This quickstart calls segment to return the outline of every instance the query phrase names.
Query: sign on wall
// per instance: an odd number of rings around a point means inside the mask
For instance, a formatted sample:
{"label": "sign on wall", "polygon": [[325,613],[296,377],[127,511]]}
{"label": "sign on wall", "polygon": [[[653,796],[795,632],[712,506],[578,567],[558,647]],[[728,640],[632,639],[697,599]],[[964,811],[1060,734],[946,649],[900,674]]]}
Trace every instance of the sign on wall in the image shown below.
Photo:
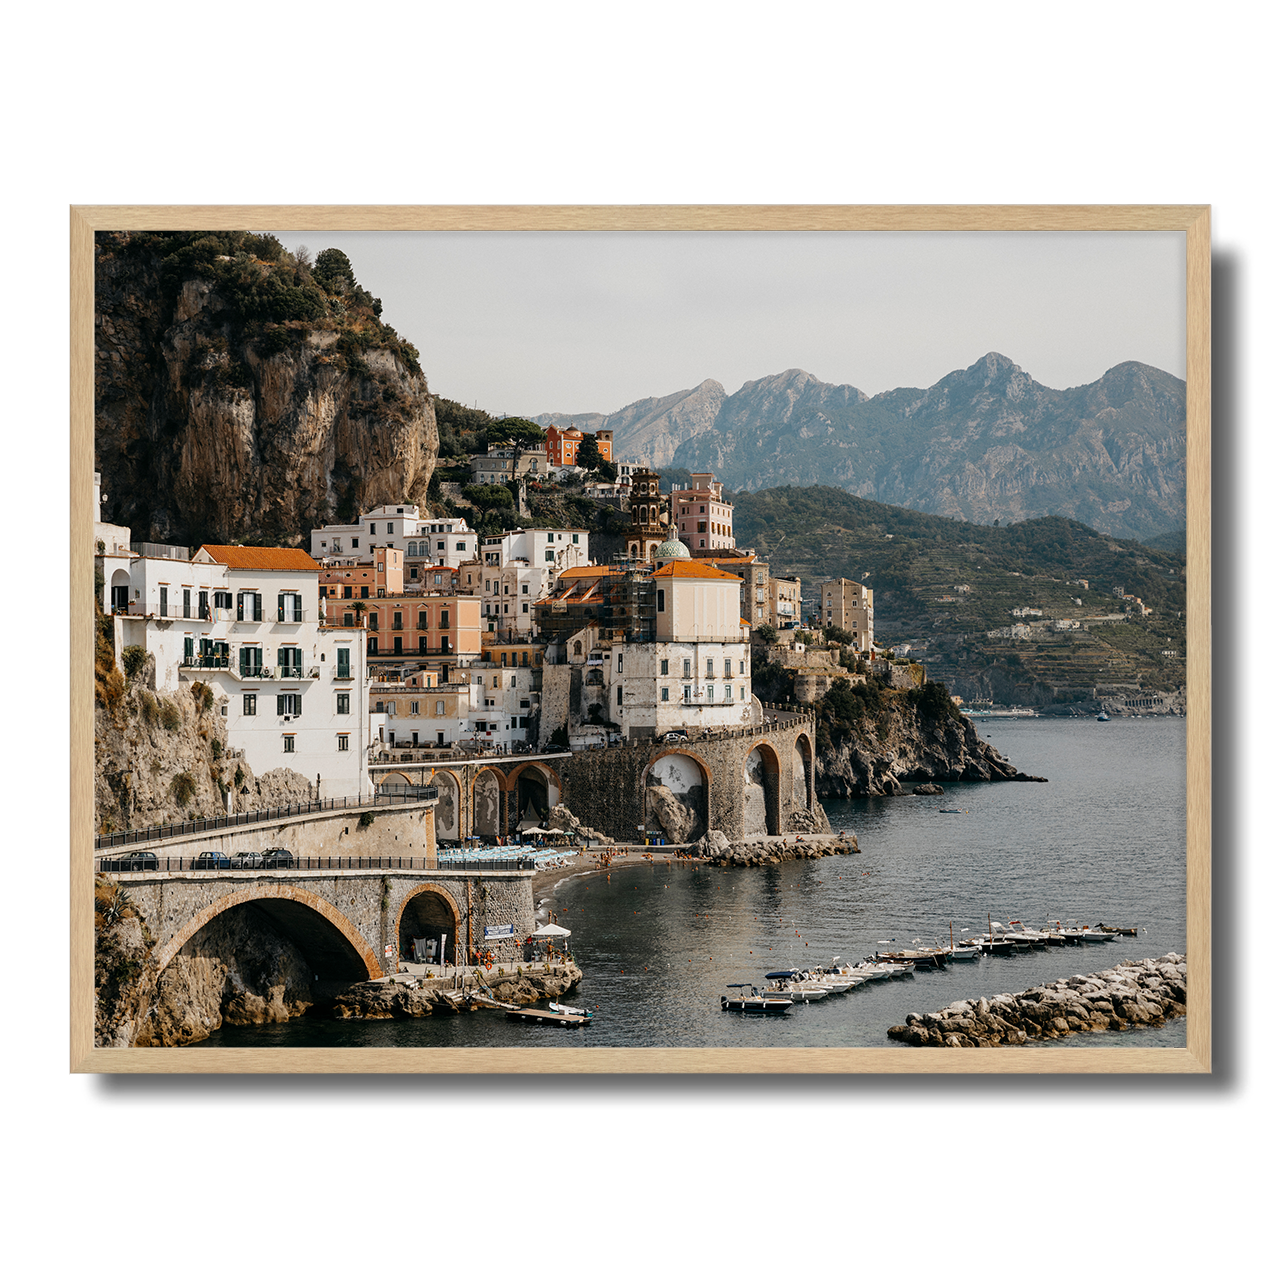
{"label": "sign on wall", "polygon": [[514,936],[514,924],[510,924],[487,926],[484,927],[484,937],[486,941]]}

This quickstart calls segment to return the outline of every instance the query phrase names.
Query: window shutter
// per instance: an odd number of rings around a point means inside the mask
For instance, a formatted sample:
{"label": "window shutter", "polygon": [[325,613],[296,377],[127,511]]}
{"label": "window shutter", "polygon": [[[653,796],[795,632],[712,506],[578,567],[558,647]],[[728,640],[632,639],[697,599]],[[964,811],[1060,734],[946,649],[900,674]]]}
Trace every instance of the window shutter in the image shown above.
{"label": "window shutter", "polygon": [[278,621],[284,621],[284,602],[285,598],[283,593],[278,594]]}
{"label": "window shutter", "polygon": [[238,592],[236,597],[237,615],[237,621],[244,621],[244,592]]}
{"label": "window shutter", "polygon": [[286,714],[286,708],[285,695],[281,694],[277,696],[277,715],[282,716]]}
{"label": "window shutter", "polygon": [[254,621],[262,621],[262,597],[261,593],[255,593],[253,597],[254,605]]}

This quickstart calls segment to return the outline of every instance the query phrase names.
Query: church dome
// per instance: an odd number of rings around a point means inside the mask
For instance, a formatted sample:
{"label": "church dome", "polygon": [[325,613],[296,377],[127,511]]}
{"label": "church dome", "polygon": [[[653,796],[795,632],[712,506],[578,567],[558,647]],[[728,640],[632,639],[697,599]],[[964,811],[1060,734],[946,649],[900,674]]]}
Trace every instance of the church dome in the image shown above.
{"label": "church dome", "polygon": [[686,545],[677,538],[674,523],[669,526],[667,540],[654,547],[653,556],[654,561],[681,559],[690,559],[691,555]]}

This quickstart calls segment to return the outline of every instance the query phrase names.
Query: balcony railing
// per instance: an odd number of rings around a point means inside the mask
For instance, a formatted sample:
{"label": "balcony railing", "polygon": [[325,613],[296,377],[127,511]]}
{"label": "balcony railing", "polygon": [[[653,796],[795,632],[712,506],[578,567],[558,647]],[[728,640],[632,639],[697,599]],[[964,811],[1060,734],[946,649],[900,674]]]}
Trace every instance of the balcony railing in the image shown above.
{"label": "balcony railing", "polygon": [[355,670],[349,665],[335,665],[331,667],[331,678],[338,680],[346,680],[355,678]]}
{"label": "balcony railing", "polygon": [[181,668],[210,669],[227,669],[229,662],[229,656],[224,654],[205,653],[201,654],[185,655],[181,662]]}

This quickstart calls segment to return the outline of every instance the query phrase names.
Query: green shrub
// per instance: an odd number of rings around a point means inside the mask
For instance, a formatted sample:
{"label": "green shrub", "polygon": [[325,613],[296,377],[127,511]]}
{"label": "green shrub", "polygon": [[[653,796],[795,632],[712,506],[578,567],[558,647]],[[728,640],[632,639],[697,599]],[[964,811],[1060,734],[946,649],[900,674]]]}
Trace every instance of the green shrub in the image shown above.
{"label": "green shrub", "polygon": [[778,634],[777,629],[768,623],[759,625],[755,630],[763,642],[767,645],[772,645],[777,640]]}
{"label": "green shrub", "polygon": [[367,828],[374,824],[374,814],[371,812],[366,812],[361,815],[357,825],[361,829]]}
{"label": "green shrub", "polygon": [[184,806],[195,796],[197,789],[195,778],[188,771],[183,771],[175,776],[171,784],[172,793],[177,804]]}
{"label": "green shrub", "polygon": [[121,658],[127,679],[131,681],[139,674],[146,662],[147,652],[145,647],[137,645],[128,645],[122,651]]}
{"label": "green shrub", "polygon": [[143,689],[140,694],[138,700],[139,715],[142,721],[148,725],[154,724],[159,710],[159,703],[155,696],[148,690]]}
{"label": "green shrub", "polygon": [[181,713],[177,706],[166,698],[160,703],[159,717],[162,727],[169,732],[177,731],[181,726],[183,721]]}

